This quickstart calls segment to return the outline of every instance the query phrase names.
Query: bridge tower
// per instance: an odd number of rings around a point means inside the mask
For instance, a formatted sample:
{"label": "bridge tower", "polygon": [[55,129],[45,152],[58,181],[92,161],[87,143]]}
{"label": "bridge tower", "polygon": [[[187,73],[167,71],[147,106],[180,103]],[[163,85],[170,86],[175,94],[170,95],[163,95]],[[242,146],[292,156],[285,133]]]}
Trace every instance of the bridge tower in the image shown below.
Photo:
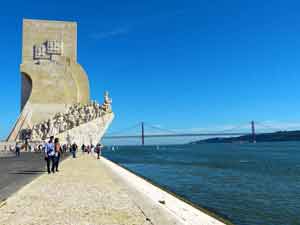
{"label": "bridge tower", "polygon": [[251,126],[252,140],[251,139],[252,143],[256,143],[255,127],[255,123],[252,119],[251,124]]}
{"label": "bridge tower", "polygon": [[142,146],[144,146],[144,137],[145,139],[144,130],[144,122],[141,122],[141,127],[142,135],[141,136]]}

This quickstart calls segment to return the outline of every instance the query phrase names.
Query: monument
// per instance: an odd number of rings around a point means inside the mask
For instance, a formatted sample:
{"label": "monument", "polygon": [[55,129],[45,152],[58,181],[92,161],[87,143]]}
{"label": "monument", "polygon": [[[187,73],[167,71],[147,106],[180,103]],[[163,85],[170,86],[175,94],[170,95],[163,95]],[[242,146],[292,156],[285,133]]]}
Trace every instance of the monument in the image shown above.
{"label": "monument", "polygon": [[54,21],[23,19],[22,61],[20,68],[22,80],[21,101],[21,110],[20,115],[8,138],[8,141],[15,141],[27,139],[34,141],[46,139],[50,136],[54,135],[61,138],[61,142],[91,143],[96,144],[103,135],[114,117],[111,107],[111,100],[106,91],[104,95],[104,103],[101,105],[94,101],[90,101],[89,88],[89,82],[88,77],[81,65],[77,63],[77,26],[76,22]]}

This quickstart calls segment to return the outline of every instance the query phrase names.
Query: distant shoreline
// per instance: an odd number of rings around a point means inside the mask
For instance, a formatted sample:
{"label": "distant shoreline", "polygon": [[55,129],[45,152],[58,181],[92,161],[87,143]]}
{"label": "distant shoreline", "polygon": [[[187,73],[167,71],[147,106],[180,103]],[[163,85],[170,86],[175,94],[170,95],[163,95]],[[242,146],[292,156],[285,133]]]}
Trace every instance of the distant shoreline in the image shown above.
{"label": "distant shoreline", "polygon": [[[281,131],[270,133],[265,133],[257,134],[255,137],[255,141],[258,142],[275,142],[296,141],[300,141],[300,130],[295,130],[297,131]],[[244,135],[236,137],[215,138],[210,138],[202,140],[191,142],[189,144],[213,143],[247,143],[252,142],[253,138],[251,134],[247,135]]]}

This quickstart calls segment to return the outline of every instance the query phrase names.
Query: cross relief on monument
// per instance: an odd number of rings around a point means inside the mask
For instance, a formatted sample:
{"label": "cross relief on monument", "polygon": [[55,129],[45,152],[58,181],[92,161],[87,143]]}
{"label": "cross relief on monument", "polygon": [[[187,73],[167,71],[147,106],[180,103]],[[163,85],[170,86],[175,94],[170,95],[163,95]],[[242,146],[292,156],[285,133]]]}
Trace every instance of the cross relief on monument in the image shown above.
{"label": "cross relief on monument", "polygon": [[63,43],[62,41],[54,40],[48,40],[42,44],[34,45],[33,49],[34,51],[34,59],[42,59],[51,60],[51,56],[54,55],[62,55],[63,49]]}

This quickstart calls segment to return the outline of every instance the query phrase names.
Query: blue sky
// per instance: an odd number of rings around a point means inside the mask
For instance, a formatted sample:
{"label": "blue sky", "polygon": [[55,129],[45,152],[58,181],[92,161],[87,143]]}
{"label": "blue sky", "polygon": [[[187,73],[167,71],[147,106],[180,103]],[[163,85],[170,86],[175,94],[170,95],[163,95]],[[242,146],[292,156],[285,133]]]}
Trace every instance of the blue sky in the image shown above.
{"label": "blue sky", "polygon": [[5,138],[18,115],[20,106],[20,80],[19,65],[21,61],[21,28],[23,18],[78,21],[78,60],[88,73],[91,86],[91,98],[101,101],[104,90],[110,90],[113,100],[113,108],[117,116],[110,130],[112,131],[135,124],[140,120],[167,128],[187,131],[201,129],[220,129],[240,124],[245,124],[252,120],[263,122],[280,127],[300,128],[300,93],[299,89],[300,79],[299,73],[300,49],[300,1],[263,1],[259,0],[245,1],[224,0],[190,1],[162,0],[144,1],[81,1],[16,1],[11,0],[1,3],[0,16],[1,33],[0,38],[1,85],[0,136]]}

